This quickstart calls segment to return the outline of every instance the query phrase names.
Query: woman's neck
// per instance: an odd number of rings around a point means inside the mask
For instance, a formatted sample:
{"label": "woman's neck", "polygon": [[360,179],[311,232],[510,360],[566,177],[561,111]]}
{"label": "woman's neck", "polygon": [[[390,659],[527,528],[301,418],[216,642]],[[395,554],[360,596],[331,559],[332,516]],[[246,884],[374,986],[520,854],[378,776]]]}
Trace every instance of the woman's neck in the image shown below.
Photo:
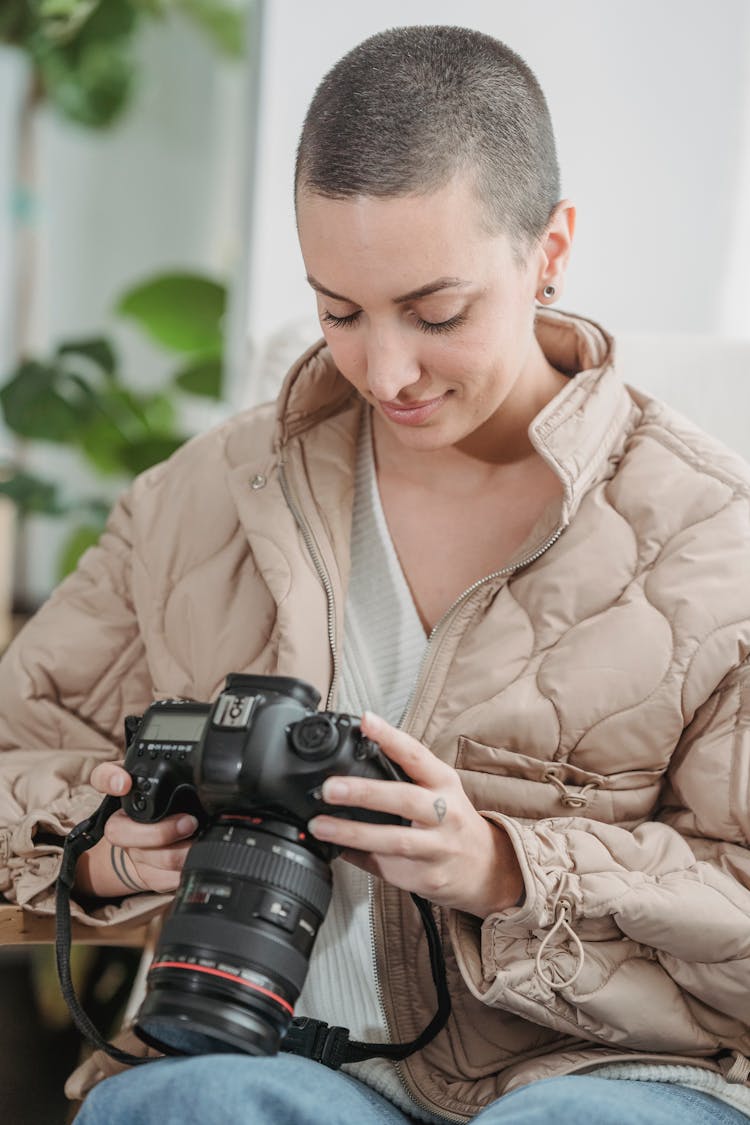
{"label": "woman's neck", "polygon": [[539,349],[541,361],[533,371],[527,370],[516,382],[507,397],[491,417],[464,440],[456,444],[428,450],[410,448],[399,440],[398,433],[374,411],[373,416],[374,447],[378,476],[386,475],[429,490],[437,488],[457,496],[502,478],[512,479],[539,456],[527,434],[531,423],[539,413],[568,383],[567,377],[550,365]]}

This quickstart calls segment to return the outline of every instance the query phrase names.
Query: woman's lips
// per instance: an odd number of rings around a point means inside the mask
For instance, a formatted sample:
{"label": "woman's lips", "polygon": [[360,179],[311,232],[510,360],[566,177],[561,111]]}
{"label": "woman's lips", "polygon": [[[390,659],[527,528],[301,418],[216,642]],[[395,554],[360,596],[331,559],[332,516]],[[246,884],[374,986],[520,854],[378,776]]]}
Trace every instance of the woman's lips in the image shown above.
{"label": "woman's lips", "polygon": [[429,400],[423,400],[415,403],[383,402],[379,403],[380,408],[386,418],[400,425],[414,426],[422,424],[436,412],[446,400],[449,392]]}

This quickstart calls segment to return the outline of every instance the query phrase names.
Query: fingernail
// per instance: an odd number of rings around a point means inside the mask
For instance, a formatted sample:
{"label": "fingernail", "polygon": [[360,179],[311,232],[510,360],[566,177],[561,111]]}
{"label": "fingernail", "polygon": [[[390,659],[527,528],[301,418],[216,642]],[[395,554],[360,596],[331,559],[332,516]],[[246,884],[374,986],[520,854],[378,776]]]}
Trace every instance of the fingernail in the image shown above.
{"label": "fingernail", "polygon": [[380,721],[378,716],[374,713],[368,710],[364,711],[362,718],[365,723],[370,727],[377,726]]}
{"label": "fingernail", "polygon": [[176,828],[179,833],[186,836],[190,835],[195,831],[198,826],[198,821],[194,816],[187,815],[182,817],[177,821]]}
{"label": "fingernail", "polygon": [[322,789],[322,795],[325,800],[339,798],[344,798],[348,796],[350,788],[347,782],[339,779],[329,778],[324,783]]}
{"label": "fingernail", "polygon": [[335,833],[335,827],[317,817],[310,820],[307,826],[309,831],[318,838],[323,839],[329,839],[334,837]]}
{"label": "fingernail", "polygon": [[125,789],[125,778],[118,774],[111,781],[110,785],[113,795],[118,795],[123,793]]}

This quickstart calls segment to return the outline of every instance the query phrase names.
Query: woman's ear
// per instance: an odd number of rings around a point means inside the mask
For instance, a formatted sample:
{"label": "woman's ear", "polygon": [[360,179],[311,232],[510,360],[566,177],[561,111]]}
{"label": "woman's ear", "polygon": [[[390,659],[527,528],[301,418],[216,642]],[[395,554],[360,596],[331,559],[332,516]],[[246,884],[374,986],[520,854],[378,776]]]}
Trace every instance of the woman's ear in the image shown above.
{"label": "woman's ear", "polygon": [[562,291],[566,271],[572,247],[576,217],[576,209],[570,200],[563,199],[555,207],[539,246],[540,254],[540,266],[537,281],[537,299],[544,304],[549,304],[558,299]]}

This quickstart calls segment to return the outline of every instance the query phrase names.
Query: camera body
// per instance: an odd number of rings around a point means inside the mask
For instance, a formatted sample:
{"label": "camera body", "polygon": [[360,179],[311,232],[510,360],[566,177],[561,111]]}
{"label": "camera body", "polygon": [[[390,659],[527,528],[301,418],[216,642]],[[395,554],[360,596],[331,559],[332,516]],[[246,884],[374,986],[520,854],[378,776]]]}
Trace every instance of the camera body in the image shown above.
{"label": "camera body", "polygon": [[334,774],[390,780],[409,780],[362,731],[355,716],[316,710],[320,696],[310,685],[292,678],[232,674],[214,704],[171,700],[153,703],[142,716],[126,719],[127,748],[124,764],[134,783],[121,804],[133,820],[149,824],[185,810],[197,815],[200,827],[188,853],[172,908],[165,922],[147,980],[147,993],[134,1027],[143,1040],[164,1050],[191,1053],[229,1051],[268,1056],[279,1050],[308,970],[313,944],[330,902],[332,882],[329,862],[339,850],[308,835],[306,823],[318,813],[378,823],[406,823],[396,816],[357,808],[327,805],[320,794],[324,780]]}
{"label": "camera body", "polygon": [[357,718],[343,713],[315,711],[320,697],[312,686],[290,677],[228,675],[225,688],[213,704],[176,700],[156,701],[141,717],[130,721],[130,735],[124,766],[133,779],[133,788],[121,801],[125,812],[134,820],[148,824],[185,810],[207,817],[226,812],[278,814],[302,826],[318,813],[374,822],[399,822],[396,818],[355,808],[325,805],[320,793],[324,779],[334,774],[406,781],[406,777],[382,752],[378,745],[363,735]]}

